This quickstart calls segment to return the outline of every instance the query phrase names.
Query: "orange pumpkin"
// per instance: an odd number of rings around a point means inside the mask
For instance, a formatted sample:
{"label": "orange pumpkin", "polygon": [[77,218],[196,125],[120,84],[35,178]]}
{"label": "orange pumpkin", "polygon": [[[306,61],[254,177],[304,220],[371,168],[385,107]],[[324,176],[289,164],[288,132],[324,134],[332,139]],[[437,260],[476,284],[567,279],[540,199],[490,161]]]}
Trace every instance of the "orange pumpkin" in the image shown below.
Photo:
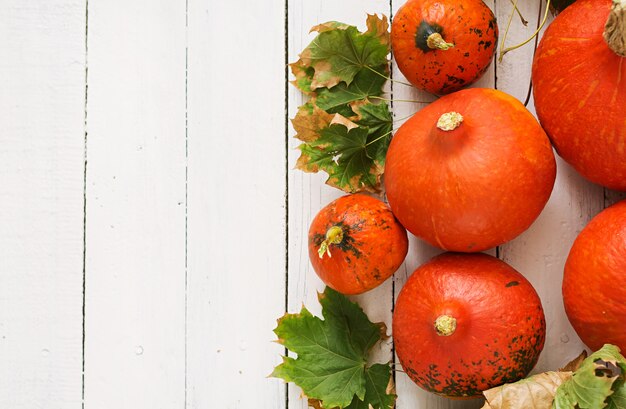
{"label": "orange pumpkin", "polygon": [[391,30],[391,42],[394,58],[400,70],[409,81],[418,88],[439,95],[450,93],[474,82],[484,73],[493,58],[498,38],[498,27],[493,13],[482,0],[408,0],[398,11],[393,20]]}
{"label": "orange pumpkin", "polygon": [[525,376],[536,364],[545,340],[545,318],[539,297],[532,286],[523,276],[501,260],[484,254],[464,254],[446,253],[435,258],[418,268],[404,285],[397,299],[393,316],[393,336],[398,357],[404,370],[415,383],[428,391],[451,397],[478,397],[482,391],[507,382],[513,382]]}
{"label": "orange pumpkin", "polygon": [[578,0],[561,12],[547,29],[536,51],[532,72],[535,105],[538,117],[560,156],[573,166],[584,177],[596,183],[616,190],[626,190],[626,7],[620,6],[617,0],[611,12],[611,0]]}
{"label": "orange pumpkin", "polygon": [[330,203],[317,214],[310,227],[308,238],[309,257],[314,270],[326,285],[344,294],[357,294],[373,289],[392,275],[403,262],[408,250],[408,240],[406,231],[397,221],[387,205],[379,200],[363,194],[355,194],[342,197]]}
{"label": "orange pumpkin", "polygon": [[592,350],[596,350],[606,343],[617,345],[622,351],[626,350],[626,332],[623,326],[626,321],[626,284],[626,212],[626,201],[622,201],[597,214],[577,237],[570,251],[565,267],[562,290],[566,313],[572,325],[583,342]]}
{"label": "orange pumpkin", "polygon": [[512,239],[529,227],[541,212],[549,197],[555,180],[556,167],[553,153],[548,138],[530,112],[516,99],[498,90],[473,88],[457,92],[443,97],[418,112],[400,127],[391,142],[386,158],[385,184],[388,201],[394,214],[406,229],[435,246],[448,250],[467,252],[481,251]]}

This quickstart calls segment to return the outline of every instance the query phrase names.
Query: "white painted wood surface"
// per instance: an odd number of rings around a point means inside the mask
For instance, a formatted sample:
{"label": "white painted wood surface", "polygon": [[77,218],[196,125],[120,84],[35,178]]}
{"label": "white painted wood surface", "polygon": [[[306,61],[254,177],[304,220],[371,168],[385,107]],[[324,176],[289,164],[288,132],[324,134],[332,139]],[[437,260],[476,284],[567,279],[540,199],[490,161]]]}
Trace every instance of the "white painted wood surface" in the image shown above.
{"label": "white painted wood surface", "polygon": [[286,217],[285,78],[285,8],[281,2],[215,2],[203,0],[189,0],[188,61],[188,175],[187,408],[285,408],[285,384],[267,378],[284,349],[273,341],[276,320],[285,310]]}
{"label": "white painted wood surface", "polygon": [[85,3],[78,0],[59,0],[52,2],[39,2],[16,0],[1,0],[0,6],[0,148],[0,407],[10,409],[37,408],[76,409],[81,407],[82,373],[83,192],[85,79]]}
{"label": "white painted wood surface", "polygon": [[186,90],[186,8],[183,2],[117,1],[89,2],[88,27],[86,219],[85,388],[85,407],[94,409],[150,407],[155,408],[183,407],[185,396],[185,322],[186,300],[185,274],[186,200]]}
{"label": "white painted wood surface", "polygon": [[[0,408],[16,409],[47,408],[254,408],[301,409],[307,407],[297,387],[266,377],[280,360],[283,348],[272,342],[275,320],[287,310],[295,313],[303,304],[319,313],[316,295],[324,287],[309,265],[306,242],[309,223],[320,208],[343,193],[324,184],[325,176],[294,171],[298,142],[288,121],[305,100],[287,81],[286,67],[313,38],[309,27],[332,19],[364,27],[366,13],[394,14],[403,0],[290,0],[271,2],[193,0],[175,1],[1,0],[0,5],[0,174],[3,184],[0,194]],[[604,190],[585,181],[559,159],[557,182],[550,201],[534,226],[513,241],[491,251],[529,277],[543,300],[548,326],[546,348],[535,371],[555,369],[583,348],[565,317],[559,293],[563,264],[575,236],[595,213],[626,195]],[[391,324],[393,302],[404,281],[418,265],[440,251],[412,237],[408,258],[392,280],[357,298],[373,320]],[[532,54],[532,43],[494,63],[476,86],[497,87],[523,101],[526,97]],[[401,371],[396,373],[398,409],[479,408],[480,401],[452,401],[420,391]],[[507,44],[516,44],[534,31],[541,0],[519,1],[520,10],[530,22],[525,28],[515,15]],[[433,97],[398,84],[388,85],[390,97],[431,102]],[[508,0],[487,1],[498,17],[502,34],[512,6]],[[396,125],[425,104],[398,102],[393,106]],[[375,352],[379,361],[393,360],[391,341]],[[394,66],[393,78],[403,78]]]}

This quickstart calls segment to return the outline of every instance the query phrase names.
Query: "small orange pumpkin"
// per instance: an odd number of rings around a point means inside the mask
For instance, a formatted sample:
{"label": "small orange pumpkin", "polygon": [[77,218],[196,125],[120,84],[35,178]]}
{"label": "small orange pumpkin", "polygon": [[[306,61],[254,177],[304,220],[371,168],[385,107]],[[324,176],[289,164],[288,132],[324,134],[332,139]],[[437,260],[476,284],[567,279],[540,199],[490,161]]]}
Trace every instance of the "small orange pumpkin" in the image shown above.
{"label": "small orange pumpkin", "polygon": [[403,262],[408,250],[408,240],[406,230],[398,222],[387,205],[379,200],[363,194],[354,194],[341,197],[323,208],[315,217],[310,227],[308,237],[309,258],[314,269],[324,283],[335,290],[344,294],[358,294],[373,289],[392,275]]}
{"label": "small orange pumpkin", "polygon": [[397,354],[404,370],[413,381],[426,390],[449,397],[478,397],[482,391],[507,382],[513,382],[525,376],[535,365],[544,345],[546,325],[540,299],[532,286],[523,276],[501,260],[485,254],[446,253],[436,257],[417,269],[402,288],[397,300],[393,316],[393,336]]}
{"label": "small orange pumpkin", "polygon": [[400,70],[409,81],[418,88],[439,95],[448,94],[474,82],[484,73],[493,58],[498,37],[498,27],[493,13],[482,0],[408,0],[398,11],[393,20],[391,30],[391,42],[394,58]]}

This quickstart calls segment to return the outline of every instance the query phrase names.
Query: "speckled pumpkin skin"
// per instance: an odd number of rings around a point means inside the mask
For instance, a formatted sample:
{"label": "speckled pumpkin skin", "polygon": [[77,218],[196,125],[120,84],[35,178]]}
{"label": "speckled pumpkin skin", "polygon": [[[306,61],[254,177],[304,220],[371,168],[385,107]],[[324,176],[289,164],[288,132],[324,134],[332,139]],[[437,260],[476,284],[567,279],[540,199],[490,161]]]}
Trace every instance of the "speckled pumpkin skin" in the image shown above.
{"label": "speckled pumpkin skin", "polygon": [[611,0],[577,0],[558,15],[547,29],[538,46],[533,62],[532,73],[534,101],[539,120],[561,157],[575,168],[581,175],[595,183],[617,190],[626,191],[626,58],[618,56],[608,46],[603,37],[604,26],[609,15]]}
{"label": "speckled pumpkin skin", "polygon": [[626,201],[622,201],[597,214],[577,237],[570,251],[565,267],[562,289],[566,313],[572,325],[583,342],[592,350],[596,350],[606,343],[610,343],[619,347],[622,351],[626,351],[626,333],[624,326],[626,317]]}
{"label": "speckled pumpkin skin", "polygon": [[[532,114],[514,98],[498,90],[471,88],[442,97],[418,112],[399,128],[392,140],[386,157],[385,184],[387,197],[393,213],[408,231],[434,245],[446,250],[465,252],[481,251],[509,241],[529,227],[543,209],[552,191],[556,174],[556,163],[550,142]],[[435,127],[440,115],[451,111],[457,112],[464,116],[463,124],[451,131],[443,131]]]}
{"label": "speckled pumpkin skin", "polygon": [[[362,194],[354,194],[341,197],[323,208],[315,217],[310,227],[308,238],[309,257],[314,270],[326,285],[344,294],[358,294],[372,289],[379,285],[393,274],[403,262],[408,250],[408,240],[406,230],[398,222],[387,205],[378,199]],[[330,245],[331,258],[327,255],[319,257],[318,250],[328,230],[334,225],[341,226],[344,235],[341,243]]]}
{"label": "speckled pumpkin skin", "polygon": [[[498,40],[498,27],[493,13],[482,0],[409,0],[401,7],[393,18],[391,30],[391,42],[394,58],[404,76],[416,87],[434,94],[441,95],[453,92],[476,81],[486,71],[493,58]],[[418,45],[424,41],[422,32],[423,24],[427,24],[431,27],[441,31],[441,35],[446,42],[454,44],[449,50],[427,49]]]}
{"label": "speckled pumpkin skin", "polygon": [[[523,276],[501,260],[484,254],[445,253],[434,258],[417,269],[402,288],[396,303],[393,318],[393,336],[397,354],[404,370],[415,383],[430,392],[455,398],[478,397],[482,391],[507,382],[513,382],[527,375],[535,365],[543,348],[545,337],[545,319],[539,297],[533,287]],[[434,321],[443,313],[457,318],[457,327],[453,334],[448,336],[438,335],[434,328]]]}

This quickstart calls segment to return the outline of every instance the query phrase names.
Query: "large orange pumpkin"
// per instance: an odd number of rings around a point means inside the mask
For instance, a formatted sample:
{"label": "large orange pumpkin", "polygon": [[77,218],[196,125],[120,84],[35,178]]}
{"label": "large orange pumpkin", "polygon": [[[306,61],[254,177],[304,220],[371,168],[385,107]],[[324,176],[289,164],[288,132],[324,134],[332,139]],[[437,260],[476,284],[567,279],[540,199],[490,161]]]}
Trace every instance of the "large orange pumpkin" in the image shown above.
{"label": "large orange pumpkin", "polygon": [[613,189],[626,190],[626,57],[626,6],[620,6],[618,1],[611,12],[611,0],[578,0],[559,14],[545,32],[535,55],[532,72],[535,105],[538,117],[560,155],[588,180]]}
{"label": "large orange pumpkin", "polygon": [[548,138],[530,112],[516,99],[500,91],[489,89],[467,89],[443,97],[418,112],[400,127],[391,142],[386,159],[385,184],[388,200],[394,214],[406,229],[430,243],[443,249],[464,252],[481,251],[512,239],[528,228],[540,213],[548,200],[555,180],[556,167],[553,153]]}
{"label": "large orange pumpkin", "polygon": [[626,201],[622,201],[597,214],[577,237],[571,249],[566,262],[563,280],[563,296],[566,313],[571,323],[583,342],[592,350],[596,350],[606,343],[617,345],[622,351],[626,350],[626,331],[624,327],[626,317]]}
{"label": "large orange pumpkin", "polygon": [[493,13],[482,0],[408,0],[398,11],[393,19],[391,30],[391,42],[394,58],[400,70],[411,83],[421,89],[439,95],[453,92],[476,81],[485,71],[493,58],[498,38],[498,27]]}
{"label": "large orange pumpkin", "polygon": [[428,391],[451,397],[478,397],[482,391],[507,382],[513,382],[525,376],[535,366],[545,341],[545,318],[539,297],[532,286],[523,276],[501,260],[484,254],[468,254],[448,253],[436,257],[416,270],[403,287],[398,297],[393,316],[393,336],[397,354],[404,370],[413,381]]}
{"label": "large orange pumpkin", "polygon": [[391,276],[403,262],[408,250],[408,240],[406,230],[398,222],[387,205],[379,200],[363,194],[354,194],[341,197],[324,207],[315,217],[310,226],[308,237],[309,258],[314,269],[323,282],[332,288],[344,294],[358,294],[374,288]]}

